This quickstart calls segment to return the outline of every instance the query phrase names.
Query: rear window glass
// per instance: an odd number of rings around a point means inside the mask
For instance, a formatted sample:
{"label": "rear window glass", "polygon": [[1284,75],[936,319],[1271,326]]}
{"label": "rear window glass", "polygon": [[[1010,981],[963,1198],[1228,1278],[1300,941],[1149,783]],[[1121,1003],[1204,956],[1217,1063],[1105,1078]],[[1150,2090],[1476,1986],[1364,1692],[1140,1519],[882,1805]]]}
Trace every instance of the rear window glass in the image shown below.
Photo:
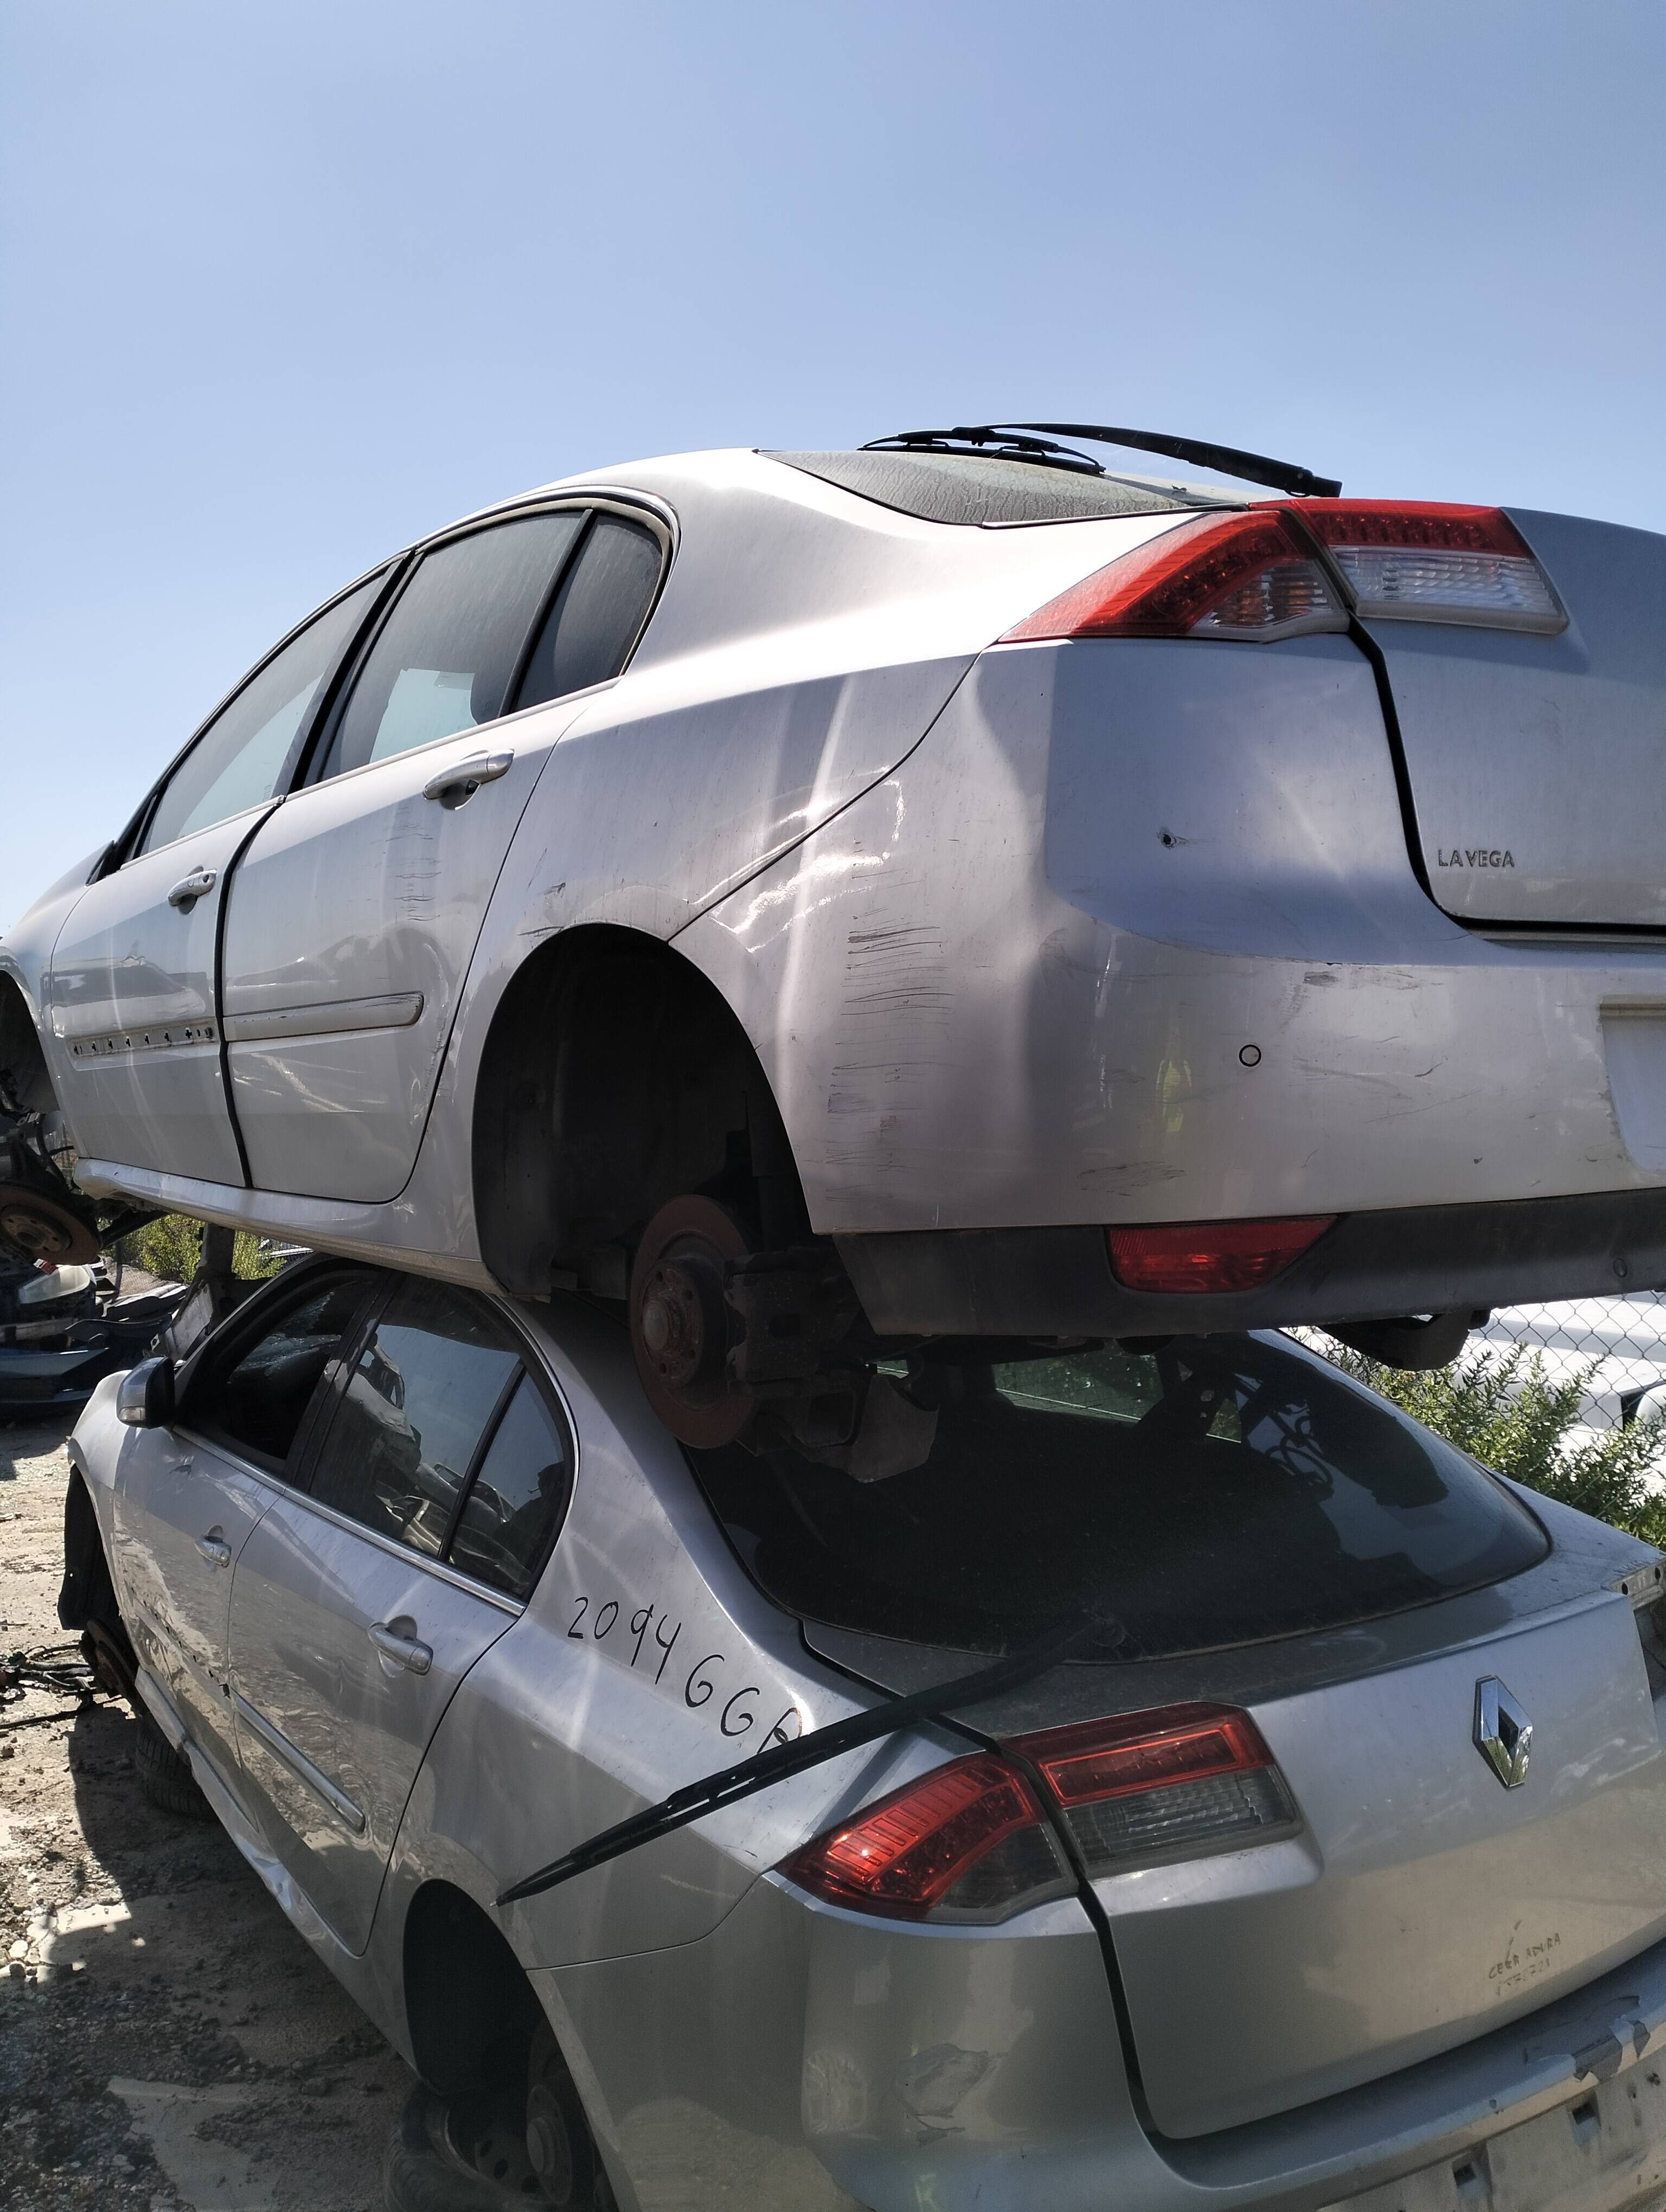
{"label": "rear window glass", "polygon": [[970,526],[1109,518],[1188,510],[1221,504],[1219,497],[1195,489],[981,456],[861,451],[774,452],[767,456],[883,505],[925,520]]}
{"label": "rear window glass", "polygon": [[742,1560],[767,1595],[800,1617],[859,1632],[996,1655],[1019,1647],[1078,1610],[1110,1615],[1127,1637],[1080,1656],[1132,1659],[1178,1655],[1329,1628],[1417,1606],[1520,1572],[1546,1555],[1543,1531],[1511,1495],[1454,1449],[1287,1339],[1219,1335],[1140,1352],[1110,1345],[1060,1353],[1013,1346],[928,1347],[923,1357],[878,1371],[873,1385],[937,1410],[927,1455],[910,1470],[870,1481],[793,1448],[691,1451],[696,1475]]}

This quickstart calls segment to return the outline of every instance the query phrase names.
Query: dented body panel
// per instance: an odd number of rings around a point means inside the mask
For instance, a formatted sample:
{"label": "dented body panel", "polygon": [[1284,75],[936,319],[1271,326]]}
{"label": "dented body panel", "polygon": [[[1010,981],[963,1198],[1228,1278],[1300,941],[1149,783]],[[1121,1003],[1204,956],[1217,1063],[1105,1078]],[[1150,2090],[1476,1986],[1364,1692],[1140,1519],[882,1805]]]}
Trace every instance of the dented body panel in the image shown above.
{"label": "dented body panel", "polygon": [[1142,641],[1013,647],[984,654],[923,745],[892,775],[677,939],[742,1011],[776,1086],[818,1229],[854,1237],[877,1226],[922,1231],[1384,1209],[1655,1187],[1661,1158],[1639,1069],[1618,1109],[1608,1072],[1608,1032],[1623,1020],[1642,1057],[1666,1052],[1666,956],[1651,945],[1495,942],[1460,927],[1430,904],[1408,866],[1388,738],[1370,665],[1347,640],[1320,638],[1264,647]]}

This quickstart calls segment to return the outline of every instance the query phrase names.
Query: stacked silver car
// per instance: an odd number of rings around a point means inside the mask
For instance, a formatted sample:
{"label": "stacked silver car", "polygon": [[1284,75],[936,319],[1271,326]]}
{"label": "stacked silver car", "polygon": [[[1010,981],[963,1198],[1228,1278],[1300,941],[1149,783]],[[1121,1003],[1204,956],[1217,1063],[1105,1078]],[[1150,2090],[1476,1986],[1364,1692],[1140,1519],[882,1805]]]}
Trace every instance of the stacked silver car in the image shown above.
{"label": "stacked silver car", "polygon": [[912,434],[857,453],[697,454],[574,479],[465,522],[376,569],[293,635],[207,723],[117,839],[40,902],[0,952],[0,1237],[64,1265],[164,1206],[316,1248],[195,1348],[100,1387],[75,1437],[64,1616],[142,1709],[152,1786],[206,1797],[284,1907],[429,2085],[389,2170],[392,2202],[426,2157],[472,2185],[496,2167],[554,2203],[859,2207],[1639,2206],[1666,2186],[1663,1564],[1645,1546],[1500,1484],[1268,1326],[1312,1320],[1406,1365],[1444,1358],[1493,1304],[1666,1285],[1666,895],[1658,875],[1666,540],[1566,518],[1367,500],[1252,456],[1274,499],[1110,474],[1041,428]]}

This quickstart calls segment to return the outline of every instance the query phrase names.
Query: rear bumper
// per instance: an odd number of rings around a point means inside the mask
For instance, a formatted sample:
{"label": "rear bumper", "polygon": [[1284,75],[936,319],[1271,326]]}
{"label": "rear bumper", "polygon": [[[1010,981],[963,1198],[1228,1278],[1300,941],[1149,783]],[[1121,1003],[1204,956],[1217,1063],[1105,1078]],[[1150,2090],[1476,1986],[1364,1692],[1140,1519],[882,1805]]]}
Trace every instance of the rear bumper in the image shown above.
{"label": "rear bumper", "polygon": [[1436,2058],[1284,2115],[1181,2142],[1150,2132],[1128,2078],[1097,1940],[1067,1903],[989,1931],[926,1929],[817,1908],[775,1881],[763,1880],[709,1936],[649,1954],[534,1972],[532,1978],[583,2094],[623,2204],[862,2212],[1103,2212],[1109,2204],[1170,2212],[1614,2212],[1650,2199],[1666,2123],[1666,1943],[1566,1998]]}
{"label": "rear bumper", "polygon": [[1112,1274],[1101,1226],[925,1231],[837,1237],[836,1245],[873,1327],[884,1334],[1067,1335],[1198,1334],[1490,1307],[1666,1288],[1666,1190],[1622,1191],[1477,1205],[1397,1208],[1346,1214],[1279,1278],[1250,1291],[1226,1294],[1156,1294],[1128,1290]]}

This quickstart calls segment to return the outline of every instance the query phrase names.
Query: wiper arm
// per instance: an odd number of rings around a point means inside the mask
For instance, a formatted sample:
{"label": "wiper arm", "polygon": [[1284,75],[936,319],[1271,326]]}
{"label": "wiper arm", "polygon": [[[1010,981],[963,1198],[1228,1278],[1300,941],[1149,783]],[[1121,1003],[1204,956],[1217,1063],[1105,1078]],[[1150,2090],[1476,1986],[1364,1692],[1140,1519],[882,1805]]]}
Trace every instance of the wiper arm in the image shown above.
{"label": "wiper arm", "polygon": [[1106,473],[1091,458],[1052,442],[1055,437],[1085,439],[1182,460],[1298,495],[1339,496],[1341,481],[1321,477],[1300,465],[1212,442],[1128,428],[1078,423],[1028,422],[1012,425],[961,426],[948,429],[904,432],[871,441],[861,450],[985,451],[999,458],[1018,459],[1083,472]]}
{"label": "wiper arm", "polygon": [[905,1698],[897,1698],[761,1753],[672,1793],[669,1796],[587,1839],[549,1864],[506,1889],[496,1900],[499,1908],[541,1893],[724,1807],[889,1735],[918,1720],[944,1720],[956,1709],[975,1705],[1032,1679],[1058,1663],[1092,1634],[1115,1647],[1125,1639],[1120,1625],[1100,1615],[1078,1614],[1057,1625],[1033,1644],[985,1668]]}

